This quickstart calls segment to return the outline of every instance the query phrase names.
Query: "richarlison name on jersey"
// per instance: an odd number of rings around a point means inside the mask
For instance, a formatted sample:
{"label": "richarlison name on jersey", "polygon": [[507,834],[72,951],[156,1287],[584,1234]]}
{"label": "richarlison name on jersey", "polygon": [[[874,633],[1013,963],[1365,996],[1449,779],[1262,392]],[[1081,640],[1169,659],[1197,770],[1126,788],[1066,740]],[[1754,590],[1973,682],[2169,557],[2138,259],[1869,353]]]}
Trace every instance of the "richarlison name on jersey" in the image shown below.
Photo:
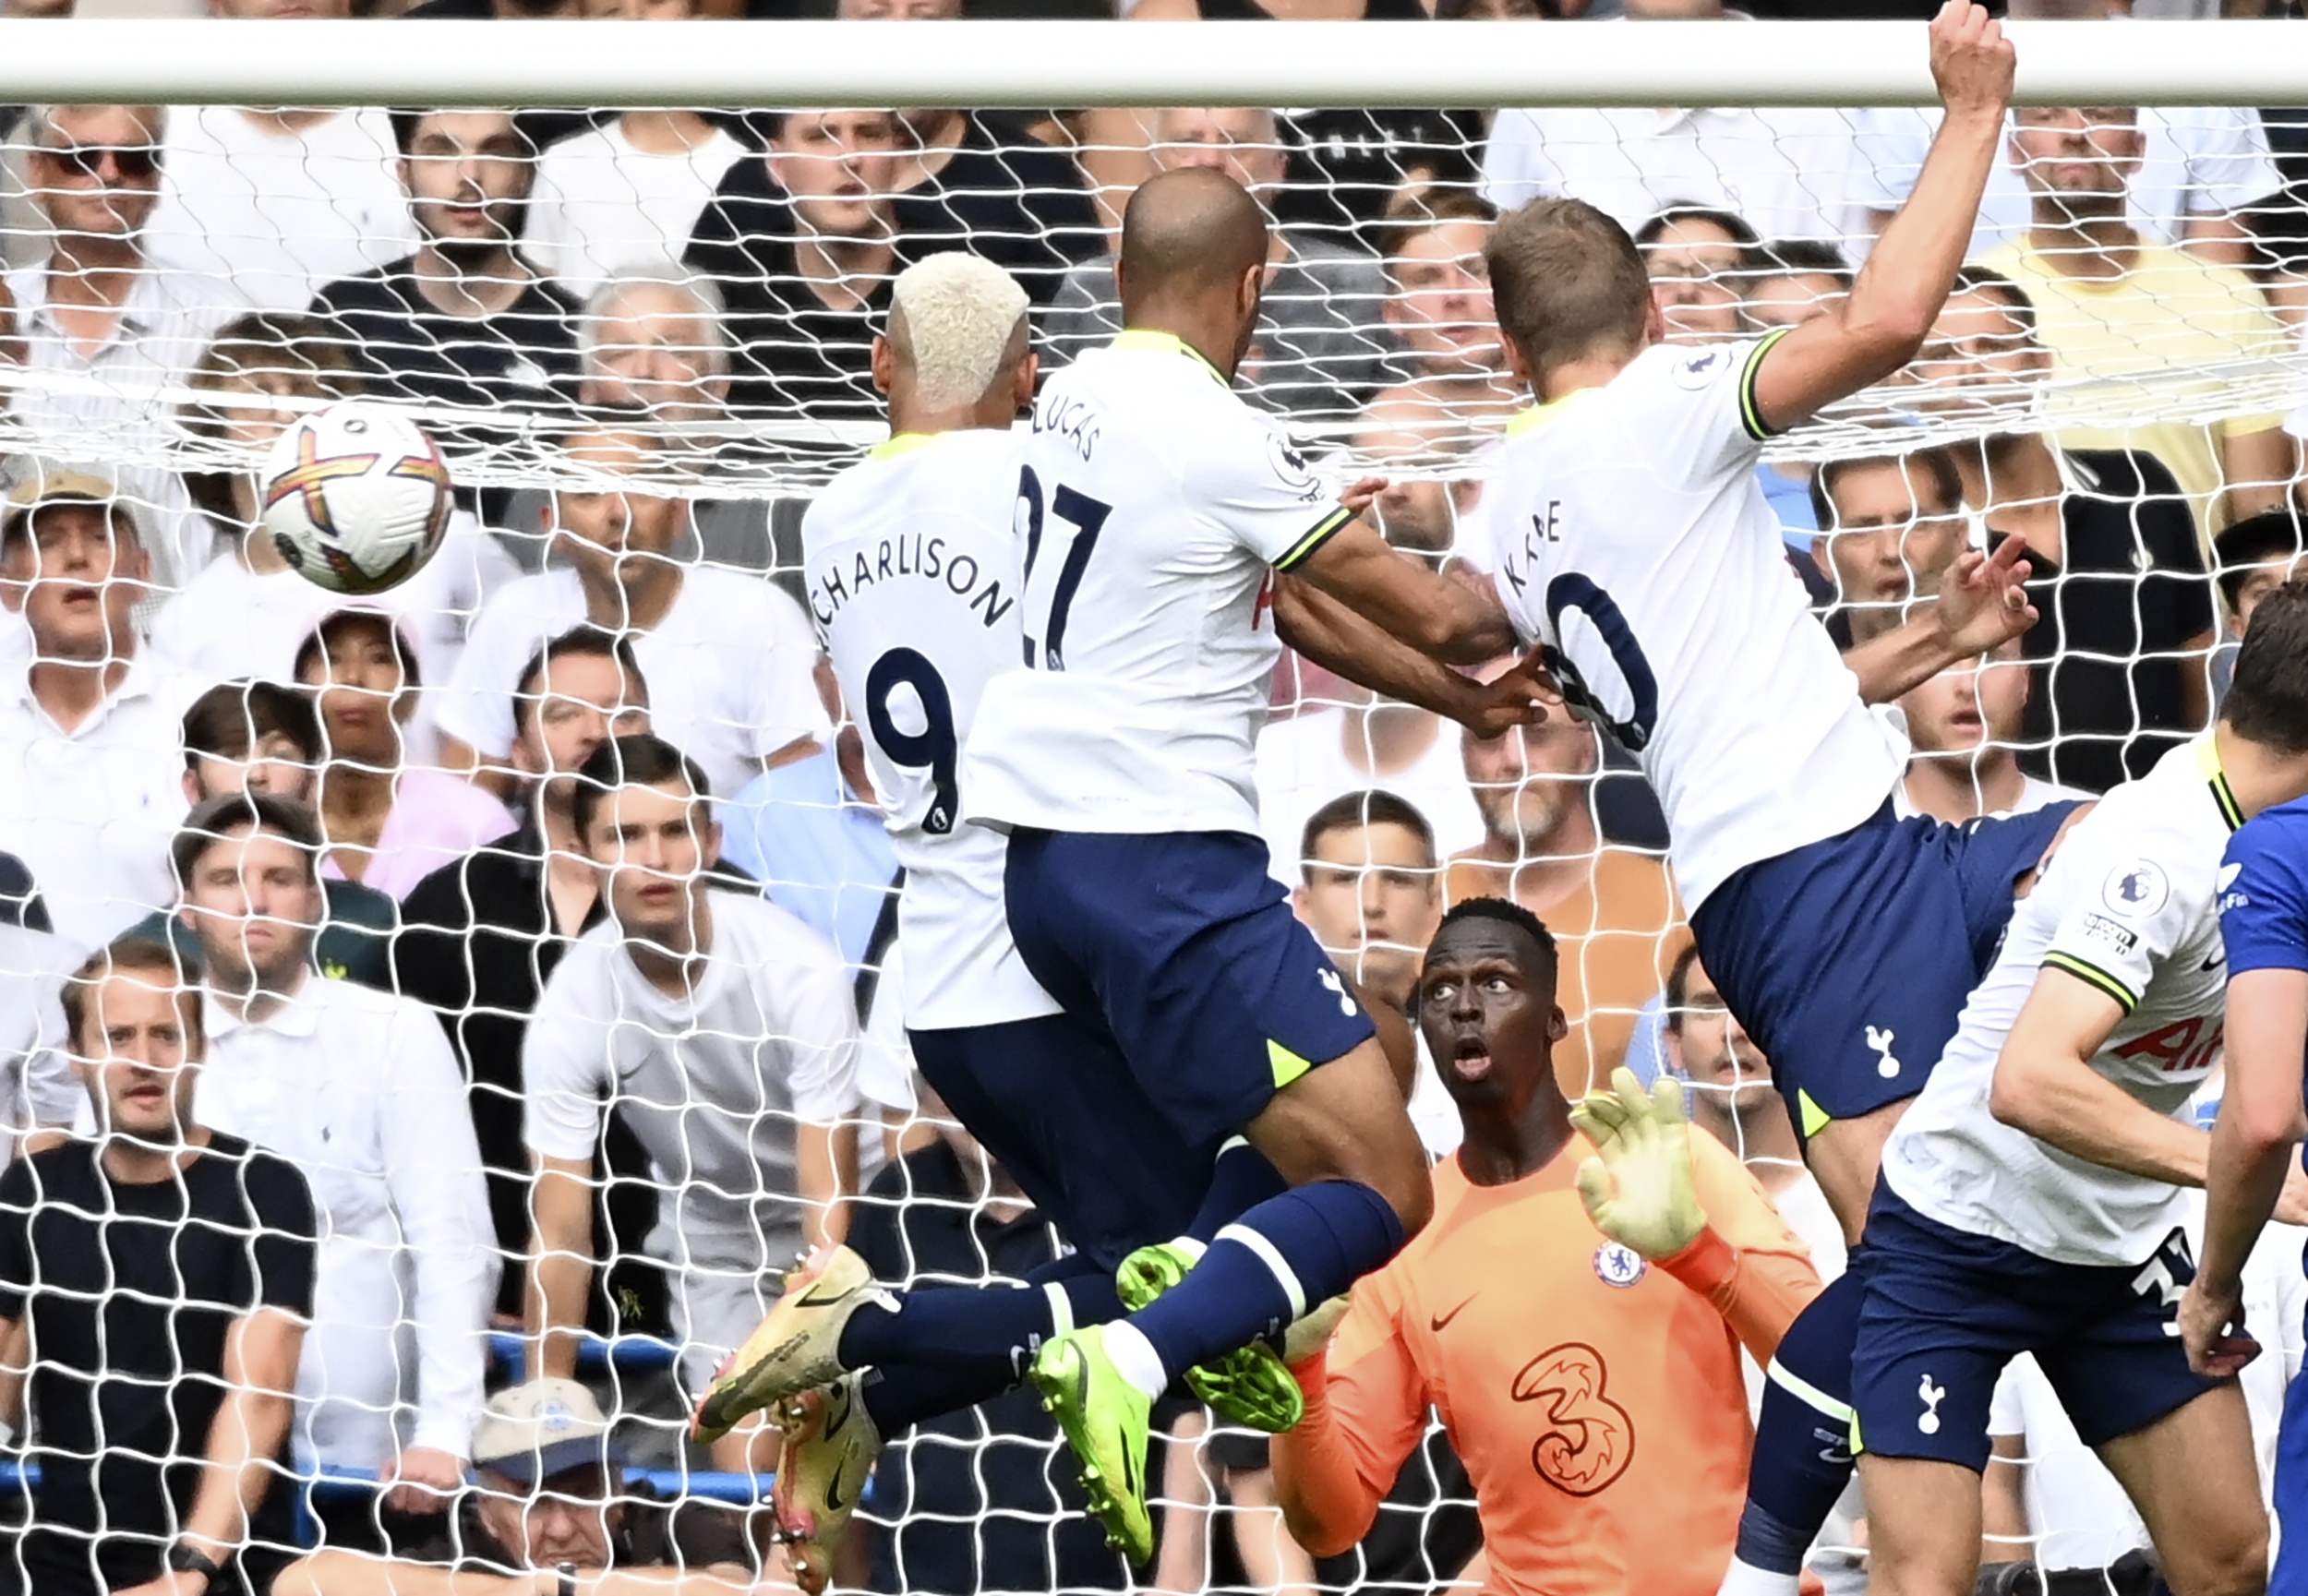
{"label": "richarlison name on jersey", "polygon": [[948,557],[945,537],[917,534],[882,539],[872,550],[861,546],[848,561],[834,561],[808,594],[818,626],[829,627],[843,606],[878,582],[910,578],[940,583],[980,616],[981,624],[991,630],[1015,605],[1015,594],[1005,594],[1000,581],[966,552]]}

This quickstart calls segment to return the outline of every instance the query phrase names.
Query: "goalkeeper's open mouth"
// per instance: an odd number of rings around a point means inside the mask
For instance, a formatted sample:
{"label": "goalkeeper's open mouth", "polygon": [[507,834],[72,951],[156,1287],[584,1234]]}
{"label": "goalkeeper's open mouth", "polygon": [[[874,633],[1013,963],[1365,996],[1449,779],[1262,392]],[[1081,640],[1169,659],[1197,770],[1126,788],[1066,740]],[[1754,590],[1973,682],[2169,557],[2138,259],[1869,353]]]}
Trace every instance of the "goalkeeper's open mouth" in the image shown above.
{"label": "goalkeeper's open mouth", "polygon": [[1474,1082],[1485,1079],[1492,1071],[1493,1061],[1486,1036],[1479,1032],[1467,1032],[1461,1035],[1454,1043],[1449,1059],[1450,1073],[1461,1081]]}

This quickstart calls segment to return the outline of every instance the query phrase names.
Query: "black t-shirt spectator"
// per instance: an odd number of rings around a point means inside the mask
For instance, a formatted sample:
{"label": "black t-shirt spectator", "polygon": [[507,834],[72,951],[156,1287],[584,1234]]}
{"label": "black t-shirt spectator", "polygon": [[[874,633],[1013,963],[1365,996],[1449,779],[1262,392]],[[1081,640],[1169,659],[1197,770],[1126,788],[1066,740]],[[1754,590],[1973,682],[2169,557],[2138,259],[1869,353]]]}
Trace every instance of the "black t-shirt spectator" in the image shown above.
{"label": "black t-shirt spectator", "polygon": [[1013,272],[1038,307],[1052,303],[1070,265],[1105,254],[1104,239],[1092,201],[1071,155],[1034,142],[1017,128],[1000,128],[976,114],[965,114],[965,138],[944,167],[927,182],[895,198],[899,232],[914,258],[946,250],[968,249]]}
{"label": "black t-shirt spectator", "polygon": [[2041,617],[2022,645],[2038,671],[2024,722],[2023,769],[2039,777],[2097,793],[2145,774],[2163,754],[2191,736],[2182,673],[2202,668],[2179,652],[2214,627],[2213,594],[2188,506],[2168,468],[2149,455],[2129,450],[2064,451],[2071,486],[2062,502],[2065,560],[2058,566],[2036,554],[2027,590]]}
{"label": "black t-shirt spectator", "polygon": [[354,365],[367,376],[373,394],[463,407],[532,411],[558,406],[572,395],[577,376],[576,306],[552,286],[533,279],[509,308],[480,319],[449,316],[434,308],[421,294],[412,269],[413,257],[322,288],[312,308],[342,327]]}
{"label": "black t-shirt spectator", "polygon": [[[739,1519],[727,1509],[699,1499],[668,1504],[644,1479],[619,1482],[615,1496],[625,1506],[623,1520],[609,1545],[610,1568],[628,1569],[673,1566],[695,1571],[723,1565],[754,1570],[758,1564]],[[470,1498],[438,1536],[405,1554],[408,1561],[448,1566],[459,1572],[509,1576],[531,1572],[485,1530]]]}
{"label": "black t-shirt spectator", "polygon": [[[863,303],[830,306],[800,278],[795,247],[801,229],[782,192],[769,180],[765,161],[751,156],[734,164],[701,214],[683,258],[685,265],[715,280],[725,298],[728,328],[735,346],[731,394],[733,407],[818,420],[878,419],[884,404],[872,387],[870,369],[871,341],[885,323],[891,291],[889,277],[876,282]],[[912,242],[900,233],[890,277],[916,258]]]}
{"label": "black t-shirt spectator", "polygon": [[[29,1321],[36,1360],[28,1394],[42,1475],[19,1551],[24,1588],[42,1596],[123,1588],[157,1578],[201,1478],[211,1424],[222,1404],[226,1334],[234,1321],[270,1307],[307,1319],[312,1312],[316,1243],[314,1210],[305,1178],[288,1162],[217,1134],[175,1180],[130,1184],[111,1178],[94,1144],[74,1141],[16,1162],[0,1174],[0,1317]],[[260,1590],[294,1554],[294,1493],[283,1482],[270,1491],[253,1517],[237,1574]],[[275,1461],[288,1473],[287,1446]]]}
{"label": "black t-shirt spectator", "polygon": [[[392,988],[435,1010],[463,1066],[498,1242],[510,1260],[500,1278],[499,1311],[520,1314],[525,1273],[512,1263],[525,1255],[530,1235],[531,1160],[523,1134],[522,1051],[526,1024],[550,975],[571,944],[558,930],[544,875],[544,846],[534,819],[514,834],[452,861],[418,882],[401,906],[402,926],[391,944]],[[647,1157],[619,1117],[612,1114],[604,1132],[603,1167],[611,1176],[599,1201],[615,1258],[588,1313],[589,1326],[604,1334],[651,1330],[665,1325],[663,1279],[642,1248],[658,1206]],[[585,925],[597,923],[607,910],[597,902]]]}
{"label": "black t-shirt spectator", "polygon": [[[889,1445],[875,1472],[872,1502],[874,1518],[896,1525],[875,1535],[871,1590],[937,1596],[975,1596],[981,1591],[1121,1590],[1127,1584],[1125,1568],[1096,1526],[1082,1516],[1082,1498],[1054,1424],[1029,1391],[1017,1390],[957,1414],[924,1422]],[[896,1284],[927,1277],[942,1284],[972,1284],[996,1278],[1018,1278],[1057,1256],[1049,1226],[1033,1209],[1003,1223],[972,1206],[975,1191],[954,1151],[942,1140],[880,1171],[847,1238],[879,1279]]]}

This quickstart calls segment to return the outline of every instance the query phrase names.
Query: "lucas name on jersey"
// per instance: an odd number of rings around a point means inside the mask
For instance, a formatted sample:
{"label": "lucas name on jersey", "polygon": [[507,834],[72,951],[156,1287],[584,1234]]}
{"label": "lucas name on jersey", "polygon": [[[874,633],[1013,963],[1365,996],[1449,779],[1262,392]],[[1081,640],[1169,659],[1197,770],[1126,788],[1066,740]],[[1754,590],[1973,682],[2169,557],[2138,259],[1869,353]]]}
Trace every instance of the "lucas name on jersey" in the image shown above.
{"label": "lucas name on jersey", "polygon": [[968,553],[949,554],[946,539],[940,535],[917,534],[881,538],[878,544],[833,556],[810,585],[809,595],[812,614],[821,631],[829,629],[844,606],[877,583],[910,578],[937,584],[963,601],[987,629],[995,628],[1015,606],[1016,595],[1005,592],[999,576]]}

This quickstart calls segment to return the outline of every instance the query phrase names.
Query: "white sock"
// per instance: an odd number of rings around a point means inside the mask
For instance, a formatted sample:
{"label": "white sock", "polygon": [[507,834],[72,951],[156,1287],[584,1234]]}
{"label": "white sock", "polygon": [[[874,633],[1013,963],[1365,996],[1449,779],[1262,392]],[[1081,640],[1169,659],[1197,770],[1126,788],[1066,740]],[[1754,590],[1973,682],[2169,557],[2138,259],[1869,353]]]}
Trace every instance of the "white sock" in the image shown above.
{"label": "white sock", "polygon": [[1746,1564],[1734,1557],[1719,1590],[1719,1596],[1798,1596],[1801,1577],[1766,1571]]}
{"label": "white sock", "polygon": [[1102,1340],[1106,1352],[1120,1374],[1151,1401],[1160,1398],[1170,1386],[1170,1377],[1154,1348],[1145,1335],[1125,1321],[1116,1320],[1103,1326]]}
{"label": "white sock", "polygon": [[1208,1244],[1200,1240],[1191,1236],[1182,1235],[1172,1239],[1168,1245],[1186,1254],[1192,1262],[1198,1263],[1208,1250]]}

